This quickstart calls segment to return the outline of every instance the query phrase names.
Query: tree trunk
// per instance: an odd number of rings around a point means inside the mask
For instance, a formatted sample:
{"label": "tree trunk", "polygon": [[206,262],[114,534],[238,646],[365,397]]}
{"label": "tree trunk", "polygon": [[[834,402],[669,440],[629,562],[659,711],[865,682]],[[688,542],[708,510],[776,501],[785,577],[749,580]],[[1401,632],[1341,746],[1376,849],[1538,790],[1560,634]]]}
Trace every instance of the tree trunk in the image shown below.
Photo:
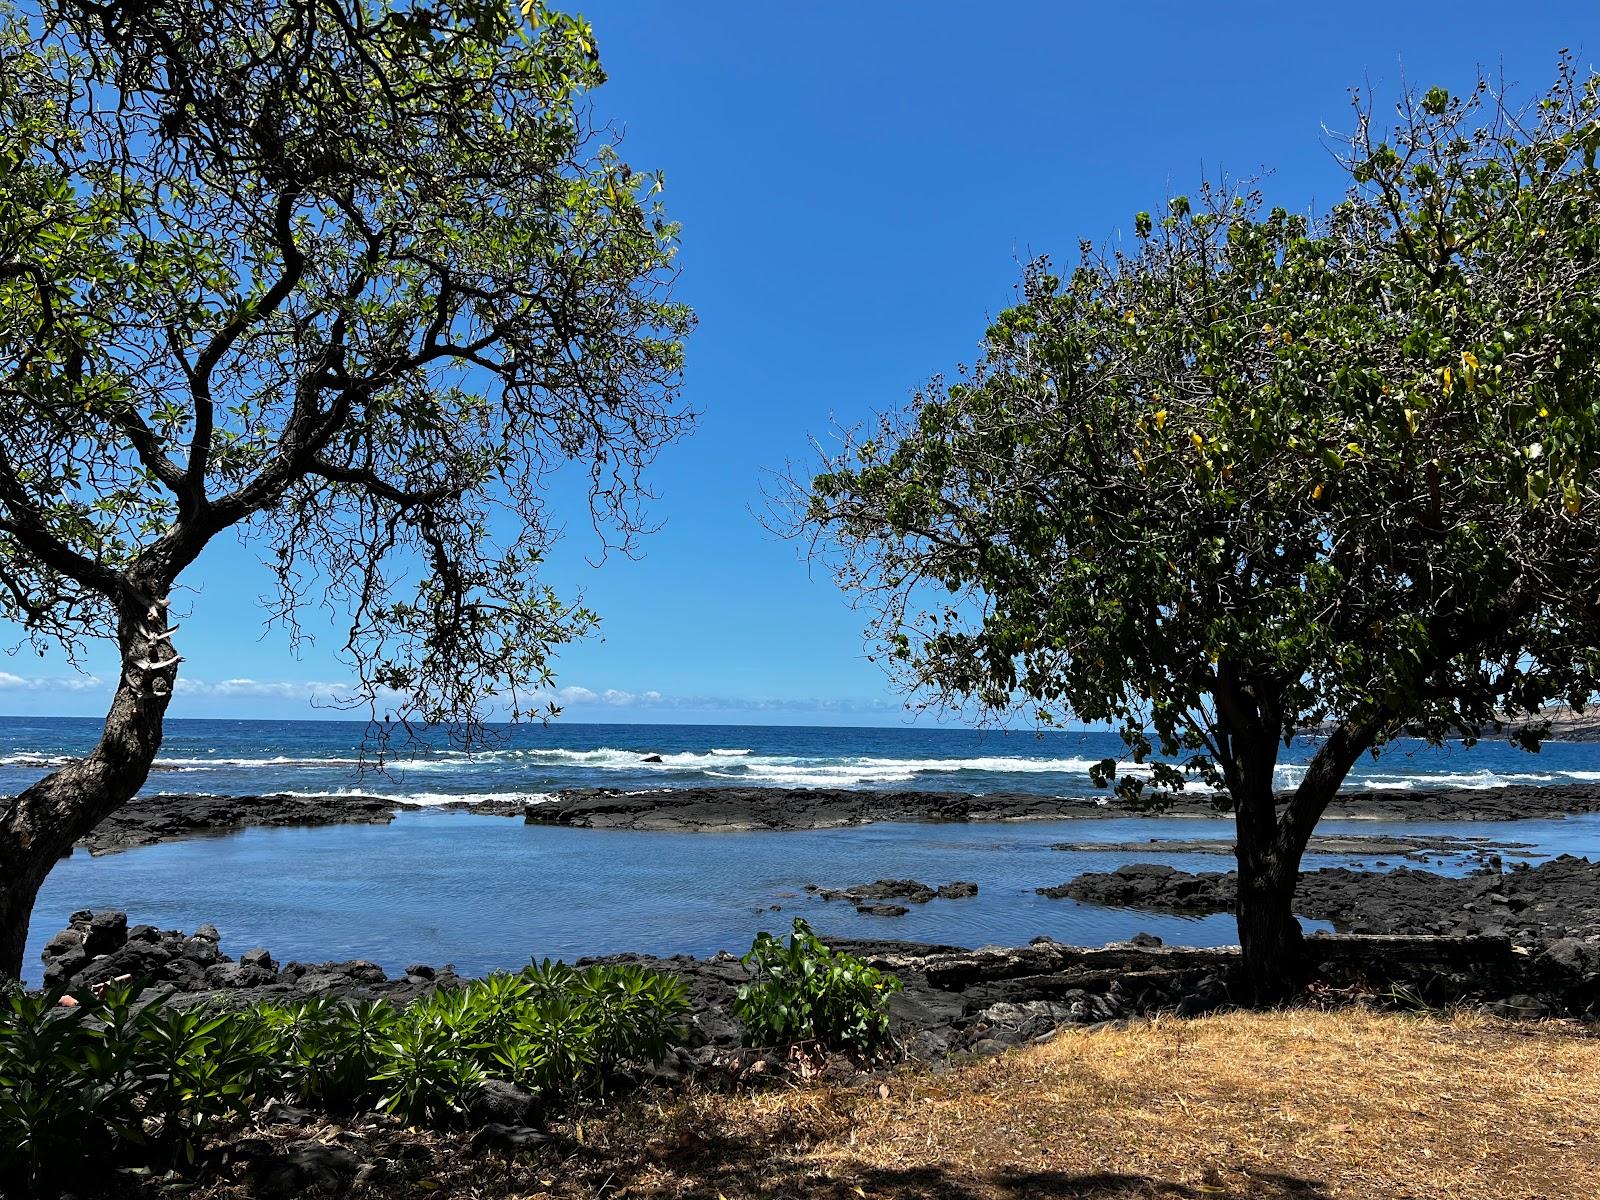
{"label": "tree trunk", "polygon": [[1303,981],[1303,935],[1293,909],[1295,887],[1298,878],[1300,849],[1283,844],[1269,775],[1267,782],[1238,803],[1236,853],[1238,868],[1237,921],[1247,986],[1254,1004],[1276,1004],[1290,997]]}
{"label": "tree trunk", "polygon": [[1293,904],[1299,863],[1287,866],[1274,862],[1249,875],[1241,868],[1236,914],[1246,981],[1253,1002],[1259,1005],[1278,1004],[1290,998],[1304,982],[1303,935]]}
{"label": "tree trunk", "polygon": [[1309,764],[1301,782],[1279,813],[1269,771],[1264,776],[1257,774],[1243,796],[1237,795],[1237,856],[1239,880],[1236,910],[1246,980],[1256,1004],[1280,1004],[1305,984],[1304,937],[1293,907],[1303,854],[1312,832],[1356,760],[1371,746],[1381,725],[1379,716],[1371,715],[1342,724],[1327,738]]}
{"label": "tree trunk", "polygon": [[55,863],[70,852],[75,842],[135,795],[145,781],[161,742],[163,720],[172,692],[179,660],[171,645],[171,631],[167,628],[165,598],[123,610],[119,622],[122,671],[99,742],[87,756],[50,774],[19,794],[0,813],[0,977],[21,978],[28,928],[38,891]]}

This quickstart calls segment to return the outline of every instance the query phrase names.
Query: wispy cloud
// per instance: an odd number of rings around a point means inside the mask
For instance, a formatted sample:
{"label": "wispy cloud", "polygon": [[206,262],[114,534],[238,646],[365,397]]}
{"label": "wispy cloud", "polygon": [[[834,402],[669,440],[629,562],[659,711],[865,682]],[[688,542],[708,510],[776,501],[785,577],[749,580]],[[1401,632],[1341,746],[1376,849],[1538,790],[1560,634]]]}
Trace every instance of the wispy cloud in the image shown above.
{"label": "wispy cloud", "polygon": [[669,699],[661,693],[653,690],[636,692],[608,688],[600,691],[581,686],[567,686],[549,694],[551,699],[562,705],[595,705],[622,708],[660,706]]}
{"label": "wispy cloud", "polygon": [[177,690],[180,694],[221,698],[255,698],[318,701],[331,701],[347,698],[353,693],[349,682],[260,680],[245,678],[236,678],[218,681],[190,679],[180,676],[177,683]]}
{"label": "wispy cloud", "polygon": [[612,708],[664,710],[746,712],[881,713],[900,712],[903,706],[892,700],[881,698],[800,698],[766,697],[759,698],[704,695],[673,695],[654,690],[636,692],[614,689],[600,691],[576,686],[562,688],[547,694],[549,699],[564,706],[598,706]]}
{"label": "wispy cloud", "polygon": [[62,677],[25,677],[0,670],[0,691],[63,692],[88,692],[106,690],[108,685],[99,677],[92,675],[77,675]]}
{"label": "wispy cloud", "polygon": [[[707,695],[676,695],[653,689],[633,690],[570,685],[522,698],[572,709],[594,709],[747,713],[785,712],[789,713],[844,714],[896,713],[902,705],[884,698],[750,697]],[[218,680],[195,679],[180,675],[176,685],[179,696],[220,700],[272,700],[333,706],[349,700],[357,691],[350,681],[263,680],[243,677]],[[31,677],[0,671],[0,692],[61,693],[109,692],[111,683],[95,675]],[[401,697],[387,693],[380,702],[395,704]]]}

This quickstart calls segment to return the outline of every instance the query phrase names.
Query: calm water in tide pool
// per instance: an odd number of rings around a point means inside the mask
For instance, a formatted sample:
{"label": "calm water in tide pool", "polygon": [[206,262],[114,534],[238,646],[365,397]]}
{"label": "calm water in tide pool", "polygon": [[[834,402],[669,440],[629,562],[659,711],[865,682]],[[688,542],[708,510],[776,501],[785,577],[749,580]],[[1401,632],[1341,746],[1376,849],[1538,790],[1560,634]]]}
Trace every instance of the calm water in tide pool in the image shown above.
{"label": "calm water in tide pool", "polygon": [[[39,948],[76,907],[125,908],[133,921],[189,930],[208,920],[223,930],[225,950],[235,955],[259,943],[284,960],[370,959],[393,971],[413,962],[452,963],[464,973],[520,965],[529,959],[638,950],[662,954],[744,950],[757,930],[784,931],[793,916],[805,916],[822,932],[839,936],[877,936],[963,944],[1020,944],[1042,933],[1064,942],[1095,945],[1146,930],[1177,944],[1215,945],[1237,940],[1231,917],[1185,918],[1117,910],[1038,896],[1033,889],[1134,860],[1160,860],[1189,870],[1226,869],[1229,859],[1196,853],[1055,851],[1051,843],[1227,836],[1227,823],[1207,820],[1134,819],[970,825],[878,825],[812,832],[683,834],[577,830],[525,825],[517,820],[444,812],[402,813],[392,826],[270,830],[161,845],[94,859],[80,853],[55,868],[37,906],[27,962],[36,971]],[[1368,821],[1324,823],[1323,832],[1479,835],[1533,844],[1531,855],[1566,852],[1600,855],[1600,817],[1559,821],[1401,826]],[[844,887],[881,877],[977,881],[981,894],[969,900],[935,900],[897,918],[869,917],[802,893],[805,883]],[[1311,855],[1307,865],[1372,865],[1372,859]],[[1464,870],[1449,859],[1435,869]]]}
{"label": "calm water in tide pool", "polygon": [[[1193,919],[1128,912],[1039,897],[1034,889],[1131,861],[1162,861],[1190,870],[1227,869],[1229,858],[1191,853],[1052,851],[1055,842],[1229,837],[1228,821],[1197,819],[1127,819],[1015,824],[893,825],[794,833],[650,834],[529,827],[520,821],[425,809],[401,814],[391,826],[268,830],[156,846],[95,859],[80,853],[56,866],[36,907],[27,964],[36,973],[39,947],[79,907],[116,907],[139,922],[188,930],[213,921],[231,954],[262,944],[283,960],[371,959],[394,971],[418,960],[474,972],[551,957],[636,950],[664,954],[743,950],[757,930],[781,931],[801,915],[825,933],[976,944],[1018,944],[1038,935],[1093,945],[1147,930],[1177,944],[1221,944],[1236,940],[1231,917]],[[147,790],[223,794],[374,792],[426,805],[462,797],[539,799],[564,786],[639,788],[742,784],[1090,795],[1089,763],[1119,753],[1118,738],[1096,733],[1011,734],[931,728],[845,729],[779,727],[563,725],[517,729],[486,754],[464,755],[447,749],[402,759],[389,776],[357,775],[361,726],[339,722],[173,721]],[[1397,790],[1600,781],[1600,745],[1551,745],[1534,757],[1497,744],[1433,749],[1403,742],[1381,760],[1361,763],[1351,785]],[[1568,852],[1600,857],[1600,817],[1505,824],[1325,822],[1319,832],[1427,834],[1531,843],[1531,856]],[[91,745],[99,723],[87,720],[0,717],[0,795],[11,794]],[[867,917],[802,893],[805,883],[844,887],[884,877],[980,883],[977,899],[934,901],[898,918]],[[1292,785],[1314,745],[1297,743],[1286,755],[1279,783]],[[1307,865],[1373,865],[1372,860],[1316,855]],[[1433,869],[1467,869],[1448,858]]]}

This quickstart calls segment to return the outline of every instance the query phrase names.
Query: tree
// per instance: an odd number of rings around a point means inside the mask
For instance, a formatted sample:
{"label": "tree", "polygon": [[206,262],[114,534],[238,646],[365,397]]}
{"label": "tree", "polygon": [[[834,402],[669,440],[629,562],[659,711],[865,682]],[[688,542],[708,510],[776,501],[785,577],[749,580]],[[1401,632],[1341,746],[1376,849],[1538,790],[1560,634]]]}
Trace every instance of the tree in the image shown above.
{"label": "tree", "polygon": [[327,602],[350,617],[343,651],[357,679],[353,696],[473,742],[491,714],[527,715],[550,674],[551,653],[596,619],[541,584],[538,567],[555,530],[546,510],[551,473],[568,463],[585,475],[592,519],[607,545],[629,546],[643,529],[641,470],[690,423],[678,395],[681,340],[692,318],[669,294],[676,237],[654,198],[660,178],[634,173],[592,128],[584,96],[604,79],[588,25],[527,0],[517,10],[494,0],[431,5],[403,0],[49,0],[39,12],[0,14],[0,612],[39,647],[113,641],[122,664],[103,734],[91,753],[0,804],[0,973],[18,975],[31,905],[51,864],[141,787],[158,747],[181,656],[168,606],[183,574],[225,530],[260,539],[279,586],[270,611],[296,634],[302,604]]}
{"label": "tree", "polygon": [[[1359,100],[1347,197],[1321,221],[1264,208],[1259,196],[1206,189],[1195,204],[1179,197],[1159,221],[1141,213],[1128,251],[1085,256],[1065,279],[1039,261],[1026,272],[1020,302],[993,321],[976,367],[923,388],[908,408],[847,439],[785,512],[872,614],[871,635],[900,680],[935,703],[971,706],[994,718],[1028,709],[1047,724],[1066,713],[1119,726],[1142,770],[1117,782],[1124,794],[1209,784],[1236,813],[1240,938],[1250,981],[1264,1000],[1295,984],[1301,935],[1291,907],[1301,856],[1312,830],[1354,763],[1408,730],[1435,742],[1492,729],[1536,750],[1549,700],[1588,701],[1600,671],[1600,551],[1596,355],[1600,329],[1600,102],[1564,60],[1557,87],[1527,114],[1515,114],[1483,85],[1463,99],[1435,90],[1401,105],[1393,132],[1380,136]],[[1315,729],[1327,732],[1291,791],[1274,794],[1280,748]],[[1110,759],[1095,772],[1103,784],[1118,773]]]}

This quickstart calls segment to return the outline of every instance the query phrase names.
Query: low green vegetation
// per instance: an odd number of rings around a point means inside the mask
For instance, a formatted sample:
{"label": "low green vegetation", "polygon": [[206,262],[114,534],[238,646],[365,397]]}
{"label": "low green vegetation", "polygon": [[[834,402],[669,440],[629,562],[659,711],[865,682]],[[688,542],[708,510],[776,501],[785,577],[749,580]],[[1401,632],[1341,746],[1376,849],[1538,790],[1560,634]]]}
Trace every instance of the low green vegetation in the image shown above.
{"label": "low green vegetation", "polygon": [[755,980],[739,988],[732,1012],[746,1027],[748,1042],[759,1045],[780,1045],[816,1041],[827,1047],[872,1055],[887,1046],[890,1035],[888,998],[902,987],[899,979],[822,943],[803,919],[796,919],[787,945],[778,937],[762,932],[742,960],[755,968]]}
{"label": "low green vegetation", "polygon": [[659,1063],[681,1030],[689,1008],[682,983],[670,976],[629,965],[597,965],[578,970],[547,962],[514,974],[496,974],[458,989],[437,991],[403,1008],[388,1002],[318,998],[283,1006],[264,1004],[227,1014],[138,1003],[136,986],[111,986],[102,995],[78,994],[76,1007],[61,1007],[59,994],[28,994],[14,988],[0,998],[0,1194],[47,1194],[86,1164],[167,1167],[193,1165],[208,1134],[270,1099],[287,1100],[336,1114],[378,1107],[412,1123],[449,1124],[461,1118],[490,1077],[519,1083],[554,1105],[598,1090],[626,1063]]}
{"label": "low green vegetation", "polygon": [[[600,1094],[631,1065],[659,1064],[684,1037],[690,1006],[682,980],[630,964],[599,964],[577,969],[548,961],[430,993],[408,1004],[322,996],[225,1012],[140,1001],[141,984],[113,984],[98,994],[0,990],[0,1196],[45,1196],[82,1182],[85,1171],[191,1169],[204,1162],[207,1143],[271,1101],[289,1102],[336,1118],[377,1108],[413,1125],[459,1126],[494,1079],[522,1086],[530,1107],[558,1108]],[[897,978],[823,944],[801,919],[787,942],[762,932],[743,961],[754,966],[754,981],[739,989],[733,1010],[754,1046],[812,1043],[857,1054],[877,1054],[889,1045],[888,997],[902,986]]]}

